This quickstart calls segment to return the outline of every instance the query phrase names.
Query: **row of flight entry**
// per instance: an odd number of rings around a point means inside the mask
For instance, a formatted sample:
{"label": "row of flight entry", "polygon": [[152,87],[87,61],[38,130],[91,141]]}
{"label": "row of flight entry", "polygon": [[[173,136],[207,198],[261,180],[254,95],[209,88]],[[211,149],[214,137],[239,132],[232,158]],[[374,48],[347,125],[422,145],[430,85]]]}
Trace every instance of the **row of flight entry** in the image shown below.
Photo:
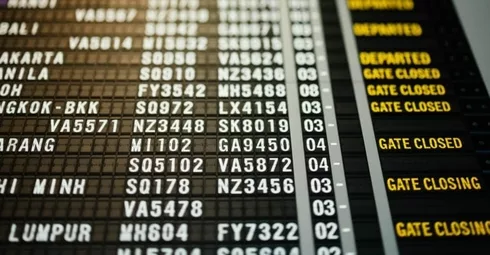
{"label": "row of flight entry", "polygon": [[[178,152],[187,154],[194,153],[201,153],[205,150],[209,153],[287,153],[291,152],[291,145],[289,137],[245,138],[219,138],[217,145],[215,139],[195,138],[174,138],[111,138],[112,141],[120,140],[118,150],[114,147],[110,147],[111,151],[122,153],[127,150],[131,153],[160,152]],[[55,152],[64,152],[58,145],[60,139],[51,137],[46,138],[42,137],[34,137],[0,137],[0,152],[12,153],[13,152]],[[310,152],[327,152],[327,143],[324,137],[316,138],[310,137],[305,140],[305,149]],[[83,147],[82,143],[69,145],[74,149]],[[98,150],[103,150],[105,147],[96,146]],[[68,140],[61,138],[63,145]],[[106,139],[96,139],[91,141],[101,141]]]}
{"label": "row of flight entry", "polygon": [[[259,101],[250,100],[246,101],[218,101],[216,112],[208,111],[208,114],[229,115],[272,115],[283,116],[288,113],[287,104],[286,100],[276,101]],[[149,101],[136,101],[135,113],[138,115],[154,115],[159,114],[166,115],[170,114],[187,115],[191,115],[195,116],[196,112],[195,111],[196,106],[209,106],[206,108],[211,108],[210,105],[216,105],[216,103],[194,102],[190,100],[188,101],[180,101],[174,100],[170,101],[164,100],[159,101],[155,100]],[[316,100],[310,101],[302,101],[300,105],[301,113],[306,114],[322,114],[322,105],[320,101]]]}
{"label": "row of flight entry", "polygon": [[[212,44],[213,48],[208,48],[208,37],[200,36],[170,36],[146,36],[142,37],[130,36],[121,37],[113,36],[73,36],[69,37],[68,44],[70,50],[91,50],[95,51],[106,50],[133,50],[133,40],[142,40],[142,45],[134,49],[169,51],[177,50],[198,51],[213,50],[233,51],[281,51],[283,47],[281,37],[221,37],[217,38],[217,44]],[[293,42],[295,50],[312,50],[314,46],[312,38],[295,38]]]}
{"label": "row of flight entry", "polygon": [[[266,194],[272,195],[283,194],[293,194],[295,190],[295,185],[292,177],[274,177],[232,178],[216,178],[215,183],[215,188],[211,190],[199,185],[193,185],[191,179],[181,178],[167,178],[163,179],[153,178],[128,178],[125,182],[125,194],[132,195],[180,194],[187,194],[202,195],[204,188],[204,193],[211,194],[230,194],[234,195],[251,194],[263,195]],[[310,191],[314,194],[330,194],[333,190],[334,185],[331,179],[326,177],[320,178],[315,177],[308,180],[308,186]]]}
{"label": "row of flight entry", "polygon": [[[268,82],[274,81],[281,82],[285,79],[285,70],[281,67],[218,67],[218,81],[231,81],[235,82],[240,81],[255,81],[259,82],[263,81]],[[442,74],[440,70],[436,68],[379,68],[367,69],[363,69],[363,75],[366,80],[397,80],[440,79]],[[141,67],[138,78],[142,81],[169,81],[173,80],[180,81],[195,81],[200,73],[193,67],[185,67],[187,68],[177,67],[173,68],[169,67]],[[315,67],[298,67],[296,73],[298,80],[303,81],[316,81],[318,77],[318,73]]]}
{"label": "row of flight entry", "polygon": [[[15,223],[11,223],[8,233],[8,241],[14,243],[45,243],[49,242],[53,243],[57,242],[72,243],[88,243],[96,240],[92,240],[94,230],[102,231],[98,225],[93,226],[89,223],[27,223],[23,224]],[[259,223],[251,222],[215,223],[214,238],[219,242],[238,242],[296,241],[299,240],[298,226],[296,222],[283,222],[273,221]],[[119,230],[117,241],[125,243],[132,242],[140,243],[175,242],[179,243],[192,241],[200,231],[196,232],[195,225],[186,223],[167,223],[121,223],[118,228]],[[316,238],[320,240],[339,240],[339,229],[337,223],[328,221],[315,223],[314,232]]]}
{"label": "row of flight entry", "polygon": [[[240,0],[219,0],[215,2],[219,8],[244,9],[248,9],[273,8],[271,9],[278,8],[279,2],[274,1],[260,0],[238,1]],[[199,0],[148,0],[147,2],[149,8],[164,9],[172,8],[185,9],[189,9],[194,10],[202,6],[206,6]]]}
{"label": "row of flight entry", "polygon": [[[255,98],[282,98],[286,97],[286,86],[282,83],[232,83],[218,83],[216,88],[216,84],[190,83],[139,83],[137,90],[137,97],[176,97],[201,98],[212,95],[207,94],[207,91],[211,89],[208,86],[216,90],[216,97],[221,98],[238,98],[242,99]],[[301,97],[320,97],[320,89],[317,83],[303,83],[299,85],[298,90]],[[0,89],[0,97],[3,94],[8,95],[10,90],[8,86],[4,89]]]}
{"label": "row of flight entry", "polygon": [[[145,134],[143,135],[168,133],[179,134],[197,134],[202,133],[210,134],[214,133],[227,134],[235,134],[239,133],[246,134],[262,134],[281,133],[286,134],[290,132],[289,123],[288,119],[284,118],[276,119],[271,118],[265,119],[256,119],[241,118],[237,119],[225,119],[213,120],[193,119],[183,120],[177,119],[173,120],[161,119],[137,119],[133,120],[133,126],[132,130],[133,134]],[[119,131],[116,121],[111,132],[110,126],[103,127],[99,125],[94,128],[94,119],[89,120],[81,119],[74,120],[75,124],[73,127],[67,119],[62,122],[58,119],[51,119],[49,132],[68,133],[72,132],[81,133],[114,133]],[[304,119],[302,122],[304,132],[309,133],[323,133],[325,130],[325,125],[322,119]],[[90,121],[92,125],[84,128],[84,123]],[[108,121],[106,120],[97,120],[100,121]],[[127,125],[129,121],[125,123]]]}
{"label": "row of flight entry", "polygon": [[[286,100],[276,101],[257,101],[253,100],[243,101],[222,101],[215,103],[202,101],[200,102],[173,100],[166,99],[164,100],[139,100],[135,102],[134,111],[135,115],[189,115],[193,116],[198,115],[234,115],[238,116],[249,115],[261,115],[284,116],[288,113]],[[42,115],[61,114],[80,114],[92,116],[102,113],[108,114],[111,102],[87,101],[68,101],[64,102],[35,100],[31,101],[25,100],[22,101],[12,100],[0,101],[0,114],[10,115],[19,114],[38,114]],[[303,101],[301,105],[302,114],[321,114],[321,101]],[[122,113],[127,114],[133,113],[132,107]],[[196,108],[201,111],[196,113]],[[207,108],[207,112],[203,112],[204,109]]]}
{"label": "row of flight entry", "polygon": [[[251,36],[268,36],[272,35],[276,36],[280,35],[280,27],[278,23],[267,23],[217,23],[217,34],[220,36],[242,36],[246,37]],[[204,32],[200,28],[200,23],[162,23],[164,22],[153,23],[149,22],[145,24],[144,33],[145,36],[176,36],[180,35],[185,36],[196,36]],[[296,27],[292,26],[293,32],[299,35],[311,35],[311,25],[296,25]],[[301,31],[301,29],[305,29],[306,26],[306,31]]]}
{"label": "row of flight entry", "polygon": [[[284,61],[282,52],[261,52],[257,51],[249,52],[235,52],[221,51],[217,53],[219,64],[223,66],[246,66],[250,65],[257,66],[262,66],[283,65]],[[162,52],[144,51],[141,55],[141,64],[146,65],[186,65],[207,64],[202,60],[198,61],[197,52],[184,52],[180,51],[174,52],[170,51]],[[316,62],[316,55],[312,52],[297,52],[295,55],[295,63],[298,65],[314,65]]]}
{"label": "row of flight entry", "polygon": [[[133,157],[129,159],[128,168],[128,173],[174,173],[178,172],[185,173],[201,173],[211,171],[217,171],[223,173],[293,173],[292,162],[292,158],[289,156],[276,157],[278,156],[262,157],[257,157],[220,157],[216,158],[217,162],[212,159],[207,159],[196,157],[168,157],[164,158],[154,157]],[[309,172],[329,172],[328,158],[324,157],[306,157],[306,167]]]}
{"label": "row of flight entry", "polygon": [[[179,9],[174,7],[168,8],[160,8],[149,7],[148,9],[140,11],[145,13],[144,21],[151,22],[189,22],[204,23],[209,21],[209,10],[204,8],[188,9]],[[79,8],[75,10],[75,20],[78,22],[91,22],[104,23],[102,22],[114,23],[133,22],[137,15],[138,10],[134,8]],[[232,23],[243,22],[280,22],[280,13],[272,10],[251,10],[243,9],[239,10],[235,9],[221,9],[218,11],[219,17],[219,21]],[[310,18],[307,12],[293,11],[290,14],[291,21],[301,21],[308,22]],[[142,22],[140,19],[135,22]]]}
{"label": "row of flight entry", "polygon": [[[212,44],[212,48],[208,48],[208,38],[203,36],[167,36],[163,37],[157,36],[146,36],[141,38],[134,36],[127,36],[123,37],[111,36],[70,36],[68,42],[68,46],[70,50],[91,50],[95,51],[106,50],[133,50],[133,37],[138,40],[142,40],[142,45],[134,49],[170,51],[177,50],[186,51],[201,51],[210,50],[233,51],[274,51],[281,52],[283,48],[281,37],[226,37],[224,36],[217,38],[217,42]],[[312,38],[297,37],[293,39],[293,48],[299,51],[310,51],[314,49],[314,43]]]}
{"label": "row of flight entry", "polygon": [[[124,216],[130,218],[158,218],[162,217],[169,218],[178,218],[189,217],[198,218],[203,216],[203,209],[204,205],[203,201],[197,200],[192,200],[178,199],[180,200],[158,199],[144,200],[138,199],[127,199],[123,201],[124,209]],[[312,208],[312,212],[314,216],[331,216],[335,215],[336,209],[334,200],[328,199],[316,199],[311,202]]]}
{"label": "row of flight entry", "polygon": [[[258,22],[236,23],[226,23],[222,22],[217,24],[217,35],[220,36],[245,37],[263,37],[278,36],[281,34],[281,30],[279,22]],[[161,22],[151,23],[150,22],[145,24],[144,34],[147,36],[174,36],[179,35],[186,36],[196,36],[202,32],[198,23],[165,23]],[[293,36],[301,36],[308,37],[312,35],[313,31],[311,24],[292,23],[291,26],[291,32]]]}
{"label": "row of flight entry", "polygon": [[[133,195],[192,194],[194,195],[229,194],[241,195],[239,194],[292,194],[295,190],[293,176],[289,174],[289,177],[237,177],[233,178],[219,177],[204,183],[200,180],[180,177],[150,178],[145,178],[141,177],[135,178],[131,177],[124,179],[124,194]],[[37,178],[32,188],[31,194],[40,195],[54,195],[58,194],[77,195],[87,195],[86,190],[92,190],[88,193],[94,193],[91,187],[97,186],[92,179],[71,178],[57,179]],[[326,177],[315,177],[308,180],[310,191],[315,194],[330,194],[333,190],[333,183],[331,179]],[[22,185],[16,177],[10,180],[6,179],[1,179],[0,194],[15,194]],[[118,179],[114,185],[114,194],[119,193],[121,190],[122,179]],[[25,194],[25,189],[23,186],[21,192]],[[214,183],[210,187],[209,183]]]}
{"label": "row of flight entry", "polygon": [[[137,97],[178,97],[201,98],[206,97],[207,86],[215,87],[217,85],[208,85],[201,83],[194,83],[139,83],[137,90]],[[237,84],[219,83],[216,88],[218,97],[230,98],[234,98],[238,97],[243,98],[261,98],[284,97],[286,96],[286,88],[284,84],[280,83],[275,84],[269,83],[249,83]],[[0,86],[0,97],[16,97],[21,96],[23,89],[25,89],[25,85],[21,83],[2,83]],[[299,88],[302,96],[318,96],[319,92],[318,85],[314,84],[301,84]]]}
{"label": "row of flight entry", "polygon": [[[132,134],[175,134],[207,133],[208,134],[216,132],[223,133],[289,133],[289,122],[286,118],[278,119],[230,119],[211,120],[197,119],[185,119],[187,120],[175,119],[171,120],[165,119],[147,119],[123,120],[121,125],[118,119],[65,119],[51,118],[49,121],[49,127],[48,132],[62,134],[87,134],[94,133],[101,134],[121,132],[121,126],[123,131],[128,132],[132,124]],[[304,122],[304,128],[306,132],[324,132],[324,127],[322,119],[306,119]],[[39,128],[36,132],[43,132]]]}
{"label": "row of flight entry", "polygon": [[[232,81],[237,82],[241,81],[272,82],[282,82],[285,78],[285,73],[284,68],[280,67],[217,67],[218,75],[217,80],[222,81]],[[185,81],[192,82],[198,80],[205,79],[205,75],[208,71],[199,68],[191,67],[146,67],[146,66],[139,69],[139,80],[144,81],[166,81]],[[313,81],[317,79],[317,72],[315,68],[304,68],[300,67],[297,71],[298,79],[302,81]],[[42,68],[40,74],[36,76],[34,68],[28,68],[28,80],[47,80],[47,72],[47,68]],[[4,76],[5,80],[14,79],[16,76],[16,68],[9,68],[11,74],[7,77]],[[22,78],[23,73],[20,73],[17,78]],[[20,68],[21,72],[25,72],[24,68]]]}
{"label": "row of flight entry", "polygon": [[[244,99],[253,98],[282,98],[286,97],[286,86],[281,83],[274,84],[270,83],[248,83],[238,84],[220,83],[216,85],[197,83],[140,83],[137,87],[136,96],[143,98],[203,98],[211,96],[207,92],[209,86],[216,90],[216,97],[221,98],[240,98]],[[445,86],[441,84],[370,84],[366,86],[367,95],[372,96],[442,96],[447,94],[447,90]],[[22,95],[25,85],[21,83],[4,83],[0,85],[0,97],[18,97]],[[320,94],[320,89],[317,83],[303,83],[299,85],[298,90],[301,97],[318,97]]]}
{"label": "row of flight entry", "polygon": [[[282,153],[291,151],[291,143],[289,137],[273,137],[259,138],[244,137],[240,138],[219,138],[217,142],[204,139],[194,138],[155,138],[130,138],[130,153],[153,152],[171,152],[192,153],[202,151],[204,146],[209,153],[216,152],[220,153],[224,152],[229,153]],[[327,152],[329,145],[324,137],[309,137],[304,140],[305,151],[310,152]]]}
{"label": "row of flight entry", "polygon": [[[75,11],[75,19],[77,22],[116,23],[133,22],[137,17],[138,9],[134,8],[77,8]],[[173,8],[167,9],[155,9],[151,7],[145,10],[140,9],[140,12],[145,13],[145,21],[150,22],[192,22],[203,23],[209,21],[209,10],[204,8],[198,9],[177,9]],[[220,16],[226,17],[230,16],[223,14]],[[253,16],[257,19],[257,14]],[[140,18],[137,22],[141,22]]]}
{"label": "row of flight entry", "polygon": [[[200,83],[196,84],[192,83],[139,83],[137,90],[137,97],[165,97],[203,98],[209,95],[207,93],[207,85]],[[286,86],[281,83],[277,84],[265,83],[267,84],[256,83],[252,84],[248,83],[238,84],[228,84],[218,83],[216,90],[217,97],[222,98],[270,98],[277,97],[281,98],[286,96]],[[314,92],[315,96],[319,95],[318,85],[314,84],[300,84],[300,91],[306,97]],[[0,96],[5,95],[18,96],[19,94],[14,95],[9,91],[15,91],[9,87],[11,86],[0,86]],[[213,87],[217,85],[209,85]]]}
{"label": "row of flight entry", "polygon": [[[244,99],[253,98],[284,98],[286,95],[286,86],[281,83],[237,83],[233,84],[223,83],[215,84],[193,83],[141,83],[137,85],[136,97],[162,98],[166,98],[170,97],[175,98],[204,98],[211,95],[207,94],[208,86],[216,90],[216,97],[223,98],[240,98]],[[18,97],[22,96],[24,89],[28,86],[21,83],[9,83],[5,82],[0,84],[0,97]],[[299,84],[299,92],[302,97],[318,97],[320,93],[318,85],[314,84]]]}
{"label": "row of flight entry", "polygon": [[[61,194],[82,195],[94,195],[94,190],[89,188],[96,186],[100,183],[96,179],[76,178],[28,178],[0,178],[0,194],[18,194],[51,195]],[[483,189],[481,181],[477,176],[440,176],[438,177],[392,177],[386,178],[386,189],[391,192],[418,192],[463,191],[477,191]],[[219,173],[265,173],[263,172],[280,174],[291,173],[283,177],[292,177],[291,158],[287,160],[285,164],[278,166],[279,158],[273,158],[274,166],[265,166],[266,159],[262,158],[262,162],[257,165],[252,165],[254,160],[248,157],[250,165],[243,165],[224,166],[220,163]],[[143,173],[203,173],[202,165],[198,165],[191,168],[190,164],[182,165],[176,169],[175,165],[170,164],[166,167],[163,161],[156,171],[142,164],[141,171],[133,166],[129,167],[131,173],[128,177]],[[153,188],[150,179],[144,178],[138,179],[130,178],[126,180],[126,194],[150,194],[163,192],[163,188],[159,187]],[[281,191],[275,183],[288,186],[292,183],[292,179],[266,178],[257,178],[257,191],[267,193],[268,189],[274,194]],[[189,193],[190,179],[179,180],[168,176],[168,182],[164,185],[166,194],[174,193],[185,194]],[[221,178],[218,182],[218,194],[220,191],[233,192],[239,186],[243,184],[248,186],[254,183],[246,178],[239,182],[236,178],[229,179]],[[310,180],[312,193],[327,192],[331,191],[331,181],[326,179],[314,178]],[[328,167],[319,165],[318,159],[312,162],[310,157],[308,170],[315,173],[321,166],[323,174]],[[326,184],[327,189],[322,190],[322,184]],[[250,189],[244,189],[243,192],[250,193]],[[85,194],[88,187],[91,194]],[[162,181],[154,181],[158,186]],[[32,189],[25,189],[31,185]],[[174,189],[177,184],[178,190]],[[319,158],[323,161],[327,159]]]}

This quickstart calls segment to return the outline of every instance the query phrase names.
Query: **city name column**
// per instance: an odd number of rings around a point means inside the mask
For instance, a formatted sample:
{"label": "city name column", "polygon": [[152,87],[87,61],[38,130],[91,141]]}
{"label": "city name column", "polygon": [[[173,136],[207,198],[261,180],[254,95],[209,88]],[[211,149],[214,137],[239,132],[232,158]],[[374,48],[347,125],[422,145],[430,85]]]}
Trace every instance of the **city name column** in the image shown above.
{"label": "city name column", "polygon": [[[26,253],[32,252],[49,253],[53,251],[70,254],[101,251],[101,244],[118,240],[113,228],[121,218],[117,209],[123,206],[113,188],[118,169],[117,165],[119,153],[127,155],[129,140],[124,134],[131,121],[124,118],[125,113],[123,100],[129,83],[136,79],[137,72],[132,71],[133,58],[139,55],[132,52],[134,46],[142,42],[134,38],[140,35],[138,4],[102,4],[95,16],[94,3],[82,3],[75,1],[7,1],[6,8],[1,10],[2,20],[10,27],[2,45],[0,80],[17,84],[14,90],[1,101],[7,107],[1,107],[2,122],[0,128],[2,135],[0,145],[2,175],[19,176],[16,188],[8,184],[10,194],[2,198],[0,236],[2,248],[13,252]],[[38,18],[44,22],[32,26],[28,23]],[[1,177],[0,186],[1,193],[6,190]]]}

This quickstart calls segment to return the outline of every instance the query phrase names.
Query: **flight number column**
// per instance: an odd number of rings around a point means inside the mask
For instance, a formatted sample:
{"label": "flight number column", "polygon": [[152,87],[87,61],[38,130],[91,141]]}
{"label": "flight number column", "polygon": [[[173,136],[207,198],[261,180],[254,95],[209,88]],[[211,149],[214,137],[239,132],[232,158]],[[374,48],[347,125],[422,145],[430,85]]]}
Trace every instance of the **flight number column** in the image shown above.
{"label": "flight number column", "polygon": [[231,209],[227,219],[220,218],[217,227],[217,240],[222,246],[217,250],[217,254],[299,254],[298,242],[299,236],[296,215],[295,187],[288,110],[284,65],[283,46],[281,39],[279,1],[230,1],[218,0],[217,4],[220,21],[218,28],[219,65],[218,70],[218,125],[217,129],[218,147],[217,194],[224,205],[228,204]]}
{"label": "flight number column", "polygon": [[[209,11],[201,6],[199,0],[185,1],[157,1],[149,0],[146,12],[146,22],[142,44],[141,65],[134,111],[134,117],[125,185],[125,198],[123,206],[125,220],[119,225],[119,241],[124,244],[117,250],[122,254],[158,253],[202,255],[202,245],[187,246],[188,242],[199,243],[205,240],[201,230],[203,226],[201,221],[193,221],[201,218],[206,207],[202,193],[202,177],[205,167],[204,150],[206,125],[205,112],[207,105],[203,100],[206,95],[206,84],[197,81],[204,76],[197,71],[199,53],[207,49],[207,39],[198,36],[200,26],[209,19]],[[138,244],[149,243],[166,243],[152,246]]]}

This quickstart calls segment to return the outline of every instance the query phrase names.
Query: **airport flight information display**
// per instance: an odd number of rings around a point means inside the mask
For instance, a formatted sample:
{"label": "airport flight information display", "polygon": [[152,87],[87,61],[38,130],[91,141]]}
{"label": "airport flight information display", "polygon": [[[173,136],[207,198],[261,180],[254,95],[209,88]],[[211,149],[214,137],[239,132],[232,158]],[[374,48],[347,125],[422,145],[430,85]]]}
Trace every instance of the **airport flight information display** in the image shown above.
{"label": "airport flight information display", "polygon": [[418,255],[490,254],[490,195],[488,188],[490,165],[490,99],[453,4],[450,0],[29,0],[0,0],[0,254],[187,255]]}

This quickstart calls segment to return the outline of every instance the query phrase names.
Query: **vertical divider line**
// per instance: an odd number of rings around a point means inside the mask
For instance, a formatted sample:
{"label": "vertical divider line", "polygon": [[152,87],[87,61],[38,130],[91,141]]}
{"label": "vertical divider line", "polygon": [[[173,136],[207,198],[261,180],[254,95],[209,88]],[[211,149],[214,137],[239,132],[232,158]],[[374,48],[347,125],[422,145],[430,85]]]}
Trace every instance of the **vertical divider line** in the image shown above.
{"label": "vertical divider line", "polygon": [[321,98],[323,105],[323,112],[325,124],[325,130],[328,142],[328,147],[330,163],[335,199],[342,249],[344,255],[353,255],[357,254],[355,236],[351,213],[345,174],[340,140],[338,131],[337,120],[330,76],[330,72],[328,64],[328,57],[326,51],[326,44],[324,38],[324,31],[319,0],[309,0],[310,6],[311,22],[313,30],[313,39],[317,70],[319,75],[318,80]]}
{"label": "vertical divider line", "polygon": [[300,111],[299,97],[293,44],[292,40],[291,23],[289,17],[289,9],[288,4],[289,0],[277,0],[280,5],[280,23],[281,37],[283,44],[283,51],[285,75],[285,80],[288,111],[291,139],[291,148],[293,163],[293,169],[295,188],[295,193],[299,234],[299,241],[301,254],[308,255],[316,254],[314,247],[313,233],[311,215],[309,193],[309,189],[307,177],[304,150],[303,146],[302,125]]}
{"label": "vertical divider line", "polygon": [[382,239],[383,248],[386,255],[398,255],[399,253],[397,241],[395,236],[393,222],[388,200],[387,193],[385,187],[383,174],[377,146],[372,120],[360,63],[358,57],[357,44],[352,29],[352,19],[345,0],[336,0],[337,9],[346,51],[349,68],[351,75],[355,97],[366,153],[375,202]]}

